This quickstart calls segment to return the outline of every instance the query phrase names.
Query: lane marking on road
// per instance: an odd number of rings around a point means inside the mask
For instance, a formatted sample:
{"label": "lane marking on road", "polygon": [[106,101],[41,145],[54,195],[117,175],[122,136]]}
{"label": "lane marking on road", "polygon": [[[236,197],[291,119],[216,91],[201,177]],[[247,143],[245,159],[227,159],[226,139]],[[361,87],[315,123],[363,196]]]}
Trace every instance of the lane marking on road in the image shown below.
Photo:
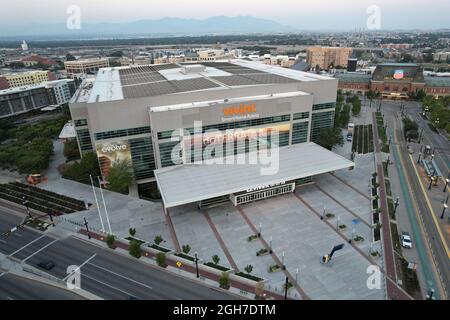
{"label": "lane marking on road", "polygon": [[439,235],[441,241],[446,251],[448,257],[450,260],[450,252],[446,241],[442,233],[442,231],[437,220],[436,215],[432,207],[425,189],[423,185],[419,174],[416,167],[415,168],[414,160],[410,154],[409,157],[412,164],[423,193],[424,194],[427,205],[430,211],[435,225]]}
{"label": "lane marking on road", "polygon": [[54,243],[58,241],[58,239],[56,239],[54,240],[40,249],[29,256],[23,260],[21,261],[24,263],[31,258],[48,247]]}
{"label": "lane marking on road", "polygon": [[22,250],[26,248],[32,244],[36,242],[44,237],[46,237],[46,235],[43,235],[39,237],[32,241],[15,251],[9,255],[9,257],[13,256]]}
{"label": "lane marking on road", "polygon": [[141,298],[135,295],[118,288],[94,278],[86,275],[87,274],[82,274],[82,277],[85,277],[91,280],[101,284],[112,289],[120,292],[125,294],[130,297],[135,297],[141,299]]}
{"label": "lane marking on road", "polygon": [[90,261],[94,258],[95,258],[97,254],[96,253],[91,256],[91,257],[86,260],[79,266],[69,274],[61,280],[66,281],[68,277],[69,277],[74,273],[79,270]]}
{"label": "lane marking on road", "polygon": [[152,287],[125,276],[114,272],[102,267],[92,263],[89,263],[89,265],[102,270],[106,272],[110,273],[114,275],[122,278],[139,285],[149,289],[152,290],[154,289]]}

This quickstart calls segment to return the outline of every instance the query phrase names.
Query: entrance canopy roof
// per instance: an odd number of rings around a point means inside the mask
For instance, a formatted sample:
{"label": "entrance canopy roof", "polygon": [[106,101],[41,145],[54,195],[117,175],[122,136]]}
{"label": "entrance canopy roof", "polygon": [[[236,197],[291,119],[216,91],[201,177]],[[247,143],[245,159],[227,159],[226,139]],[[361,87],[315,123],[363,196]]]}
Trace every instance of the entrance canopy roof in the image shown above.
{"label": "entrance canopy roof", "polygon": [[[278,166],[276,162],[276,158],[272,158],[272,163],[266,159],[265,164],[258,160],[256,164],[249,164],[248,160],[245,164],[210,164],[198,163],[178,165],[155,170],[155,175],[165,207],[168,208],[244,191],[250,189],[263,187],[346,168],[354,166],[353,162],[314,143],[308,142],[279,148]],[[273,168],[273,172],[269,172],[268,168]],[[225,163],[228,158],[223,158]],[[259,153],[251,153],[256,156]]]}

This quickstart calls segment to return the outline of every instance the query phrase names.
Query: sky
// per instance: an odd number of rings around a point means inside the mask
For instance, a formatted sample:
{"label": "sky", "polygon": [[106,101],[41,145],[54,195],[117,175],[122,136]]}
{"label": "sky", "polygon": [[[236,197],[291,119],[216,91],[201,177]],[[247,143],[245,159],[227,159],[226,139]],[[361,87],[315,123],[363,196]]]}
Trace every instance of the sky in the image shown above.
{"label": "sky", "polygon": [[52,23],[65,22],[68,15],[66,11],[70,5],[78,5],[81,10],[82,22],[88,23],[103,22],[128,22],[145,19],[158,19],[166,17],[173,17],[202,19],[214,16],[223,15],[227,16],[248,15],[255,17],[269,19],[302,30],[352,30],[356,28],[365,28],[368,17],[366,11],[372,4],[380,7],[381,29],[427,29],[450,28],[450,1],[446,0],[308,0],[184,0],[0,0],[0,25],[15,25],[33,23]]}

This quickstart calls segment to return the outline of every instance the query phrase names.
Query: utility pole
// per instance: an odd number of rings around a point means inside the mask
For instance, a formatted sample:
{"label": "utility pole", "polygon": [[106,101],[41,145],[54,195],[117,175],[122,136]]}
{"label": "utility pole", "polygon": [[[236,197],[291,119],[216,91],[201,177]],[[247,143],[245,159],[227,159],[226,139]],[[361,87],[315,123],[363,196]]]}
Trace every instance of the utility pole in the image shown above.
{"label": "utility pole", "polygon": [[27,215],[28,215],[31,220],[33,217],[32,218],[31,213],[29,209],[29,203],[25,196],[23,196],[23,204],[26,208]]}
{"label": "utility pole", "polygon": [[443,191],[445,194],[448,185],[450,181],[450,179],[447,178],[445,181],[446,181]]}

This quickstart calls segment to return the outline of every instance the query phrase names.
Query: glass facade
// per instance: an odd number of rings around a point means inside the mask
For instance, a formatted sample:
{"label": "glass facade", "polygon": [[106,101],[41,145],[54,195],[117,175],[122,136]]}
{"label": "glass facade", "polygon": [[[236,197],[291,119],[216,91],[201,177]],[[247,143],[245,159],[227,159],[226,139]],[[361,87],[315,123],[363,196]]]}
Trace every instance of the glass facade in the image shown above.
{"label": "glass facade", "polygon": [[[161,163],[161,167],[165,167],[173,165],[175,165],[175,163],[173,163],[171,155],[172,151],[172,150],[176,145],[180,143],[179,141],[171,141],[169,142],[164,142],[159,144],[160,159]],[[180,156],[181,158],[181,153]]]}
{"label": "glass facade", "polygon": [[327,128],[332,128],[334,124],[334,110],[329,111],[321,112],[311,114],[312,115],[311,130],[311,141],[315,142],[317,143],[319,138],[320,132],[322,129]]}
{"label": "glass facade", "polygon": [[87,126],[88,124],[86,119],[76,119],[78,120],[74,120],[74,123],[75,127]]}
{"label": "glass facade", "polygon": [[334,109],[336,105],[334,104],[336,103],[325,103],[323,104],[319,104],[313,105],[312,109],[313,111],[329,109],[333,108]]}
{"label": "glass facade", "polygon": [[301,112],[299,113],[294,113],[293,116],[293,120],[308,119],[309,119],[309,114],[311,113],[307,112]]}
{"label": "glass facade", "polygon": [[94,134],[95,138],[95,140],[101,140],[115,138],[121,137],[128,136],[143,134],[150,134],[150,126],[144,126],[146,127],[141,127],[135,128],[116,130],[104,132],[99,132]]}
{"label": "glass facade", "polygon": [[76,132],[80,147],[82,153],[86,152],[90,152],[93,151],[92,142],[90,136],[89,130],[87,129],[77,129]]}
{"label": "glass facade", "polygon": [[145,138],[130,139],[129,143],[131,151],[132,161],[135,176],[137,180],[149,178],[153,178],[154,174],[153,170],[156,169],[152,141],[151,137],[143,137]]}
{"label": "glass facade", "polygon": [[307,142],[309,123],[310,122],[298,122],[300,123],[295,123],[293,124],[292,135],[292,144],[302,143]]}

